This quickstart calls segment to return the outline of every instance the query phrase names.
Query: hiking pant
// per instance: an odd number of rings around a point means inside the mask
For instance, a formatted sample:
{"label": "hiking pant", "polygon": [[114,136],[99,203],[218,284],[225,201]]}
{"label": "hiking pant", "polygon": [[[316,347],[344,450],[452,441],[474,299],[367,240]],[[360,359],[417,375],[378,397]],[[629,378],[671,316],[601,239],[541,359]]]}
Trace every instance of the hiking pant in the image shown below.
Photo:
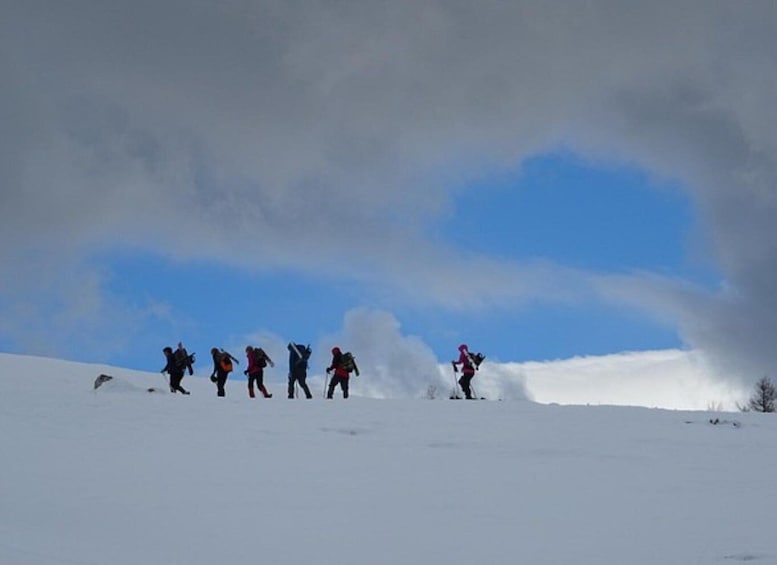
{"label": "hiking pant", "polygon": [[224,371],[223,369],[219,368],[217,371],[216,378],[217,392],[217,396],[221,397],[225,397],[225,384],[227,380],[228,376],[228,372]]}
{"label": "hiking pant", "polygon": [[170,374],[170,388],[171,392],[177,392],[186,393],[186,391],[182,388],[181,383],[182,379],[184,376],[183,372],[180,373]]}
{"label": "hiking pant", "polygon": [[349,396],[349,377],[345,376],[341,376],[335,375],[330,382],[327,393],[327,398],[332,400],[333,396],[335,387],[339,384],[342,390],[343,394],[343,398],[347,399]]}
{"label": "hiking pant", "polygon": [[306,382],[306,371],[295,371],[289,374],[288,383],[288,399],[294,399],[294,388],[295,382],[298,382],[304,393],[307,399],[311,399],[312,395]]}
{"label": "hiking pant", "polygon": [[248,376],[248,387],[249,395],[252,399],[255,396],[254,391],[254,384],[255,382],[258,389],[266,399],[270,395],[263,383],[263,371],[259,371],[258,373],[250,373]]}
{"label": "hiking pant", "polygon": [[472,399],[471,388],[470,383],[473,377],[474,377],[474,373],[464,373],[458,381],[467,399]]}

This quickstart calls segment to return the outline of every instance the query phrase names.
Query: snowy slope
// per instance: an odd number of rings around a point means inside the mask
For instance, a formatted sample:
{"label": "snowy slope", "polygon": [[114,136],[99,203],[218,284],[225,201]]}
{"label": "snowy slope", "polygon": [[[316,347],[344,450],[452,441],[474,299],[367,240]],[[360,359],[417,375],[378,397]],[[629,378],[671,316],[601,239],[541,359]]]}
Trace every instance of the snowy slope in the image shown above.
{"label": "snowy slope", "polygon": [[[771,415],[665,411],[645,408],[545,406],[525,401],[482,402],[412,399],[287,400],[276,386],[274,399],[248,399],[244,382],[228,382],[226,399],[219,399],[207,379],[187,377],[183,385],[193,391],[189,397],[145,390],[163,384],[161,376],[106,367],[0,354],[0,563],[17,565],[290,564],[631,564],[777,563],[777,418]],[[91,384],[101,371],[120,378],[94,392]]]}

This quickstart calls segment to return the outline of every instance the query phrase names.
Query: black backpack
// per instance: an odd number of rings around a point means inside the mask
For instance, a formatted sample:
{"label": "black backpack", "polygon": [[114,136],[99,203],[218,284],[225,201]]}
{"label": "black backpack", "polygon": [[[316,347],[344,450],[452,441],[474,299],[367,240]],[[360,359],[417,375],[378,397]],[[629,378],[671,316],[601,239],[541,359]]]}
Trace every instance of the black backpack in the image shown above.
{"label": "black backpack", "polygon": [[476,370],[479,370],[480,365],[484,360],[486,356],[481,353],[468,353],[468,356],[472,364]]}
{"label": "black backpack", "polygon": [[308,367],[308,360],[311,355],[312,351],[310,347],[292,343],[291,346],[291,352],[294,358],[294,365],[297,367],[307,369]]}
{"label": "black backpack", "polygon": [[267,360],[266,353],[260,348],[256,348],[253,353],[254,355],[254,360],[259,367],[264,368],[267,366]]}
{"label": "black backpack", "polygon": [[188,362],[188,357],[185,350],[181,349],[177,349],[174,354],[174,359],[176,367],[183,369],[187,366]]}

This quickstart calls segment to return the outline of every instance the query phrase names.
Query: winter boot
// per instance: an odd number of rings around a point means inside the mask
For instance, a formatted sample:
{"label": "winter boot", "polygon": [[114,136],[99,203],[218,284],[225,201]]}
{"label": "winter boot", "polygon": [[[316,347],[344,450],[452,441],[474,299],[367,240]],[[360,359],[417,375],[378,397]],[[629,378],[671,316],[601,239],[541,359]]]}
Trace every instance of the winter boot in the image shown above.
{"label": "winter boot", "polygon": [[255,398],[255,393],[253,388],[249,388],[248,391],[250,399],[251,398]]}

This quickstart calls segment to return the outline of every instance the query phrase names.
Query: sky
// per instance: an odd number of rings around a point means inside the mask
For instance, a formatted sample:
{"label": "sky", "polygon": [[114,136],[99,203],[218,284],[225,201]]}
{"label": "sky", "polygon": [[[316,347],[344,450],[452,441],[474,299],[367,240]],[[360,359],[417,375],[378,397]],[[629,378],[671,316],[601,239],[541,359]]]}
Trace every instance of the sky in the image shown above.
{"label": "sky", "polygon": [[541,6],[533,2],[372,2],[346,3],[247,1],[38,2],[6,2],[0,28],[0,334],[0,350],[149,369],[162,364],[161,347],[181,341],[200,354],[217,345],[238,352],[248,343],[278,345],[292,340],[313,344],[320,366],[334,341],[348,349],[383,347],[381,358],[396,359],[388,343],[420,343],[440,361],[451,359],[462,341],[500,363],[557,360],[630,351],[683,350],[704,355],[713,377],[751,384],[775,366],[776,231],[777,78],[777,6],[772,2],[595,2]]}
{"label": "sky", "polygon": [[[17,565],[108,564],[272,564],[373,565],[576,563],[651,565],[777,563],[775,469],[777,420],[774,414],[660,410],[636,407],[540,405],[518,397],[500,402],[431,400],[422,397],[384,400],[366,397],[360,380],[349,399],[248,398],[244,384],[228,380],[226,398],[216,397],[214,385],[204,378],[183,378],[192,395],[169,394],[158,373],[0,353],[0,428],[14,433],[0,433],[0,562]],[[106,371],[115,378],[94,390],[95,376]]]}

